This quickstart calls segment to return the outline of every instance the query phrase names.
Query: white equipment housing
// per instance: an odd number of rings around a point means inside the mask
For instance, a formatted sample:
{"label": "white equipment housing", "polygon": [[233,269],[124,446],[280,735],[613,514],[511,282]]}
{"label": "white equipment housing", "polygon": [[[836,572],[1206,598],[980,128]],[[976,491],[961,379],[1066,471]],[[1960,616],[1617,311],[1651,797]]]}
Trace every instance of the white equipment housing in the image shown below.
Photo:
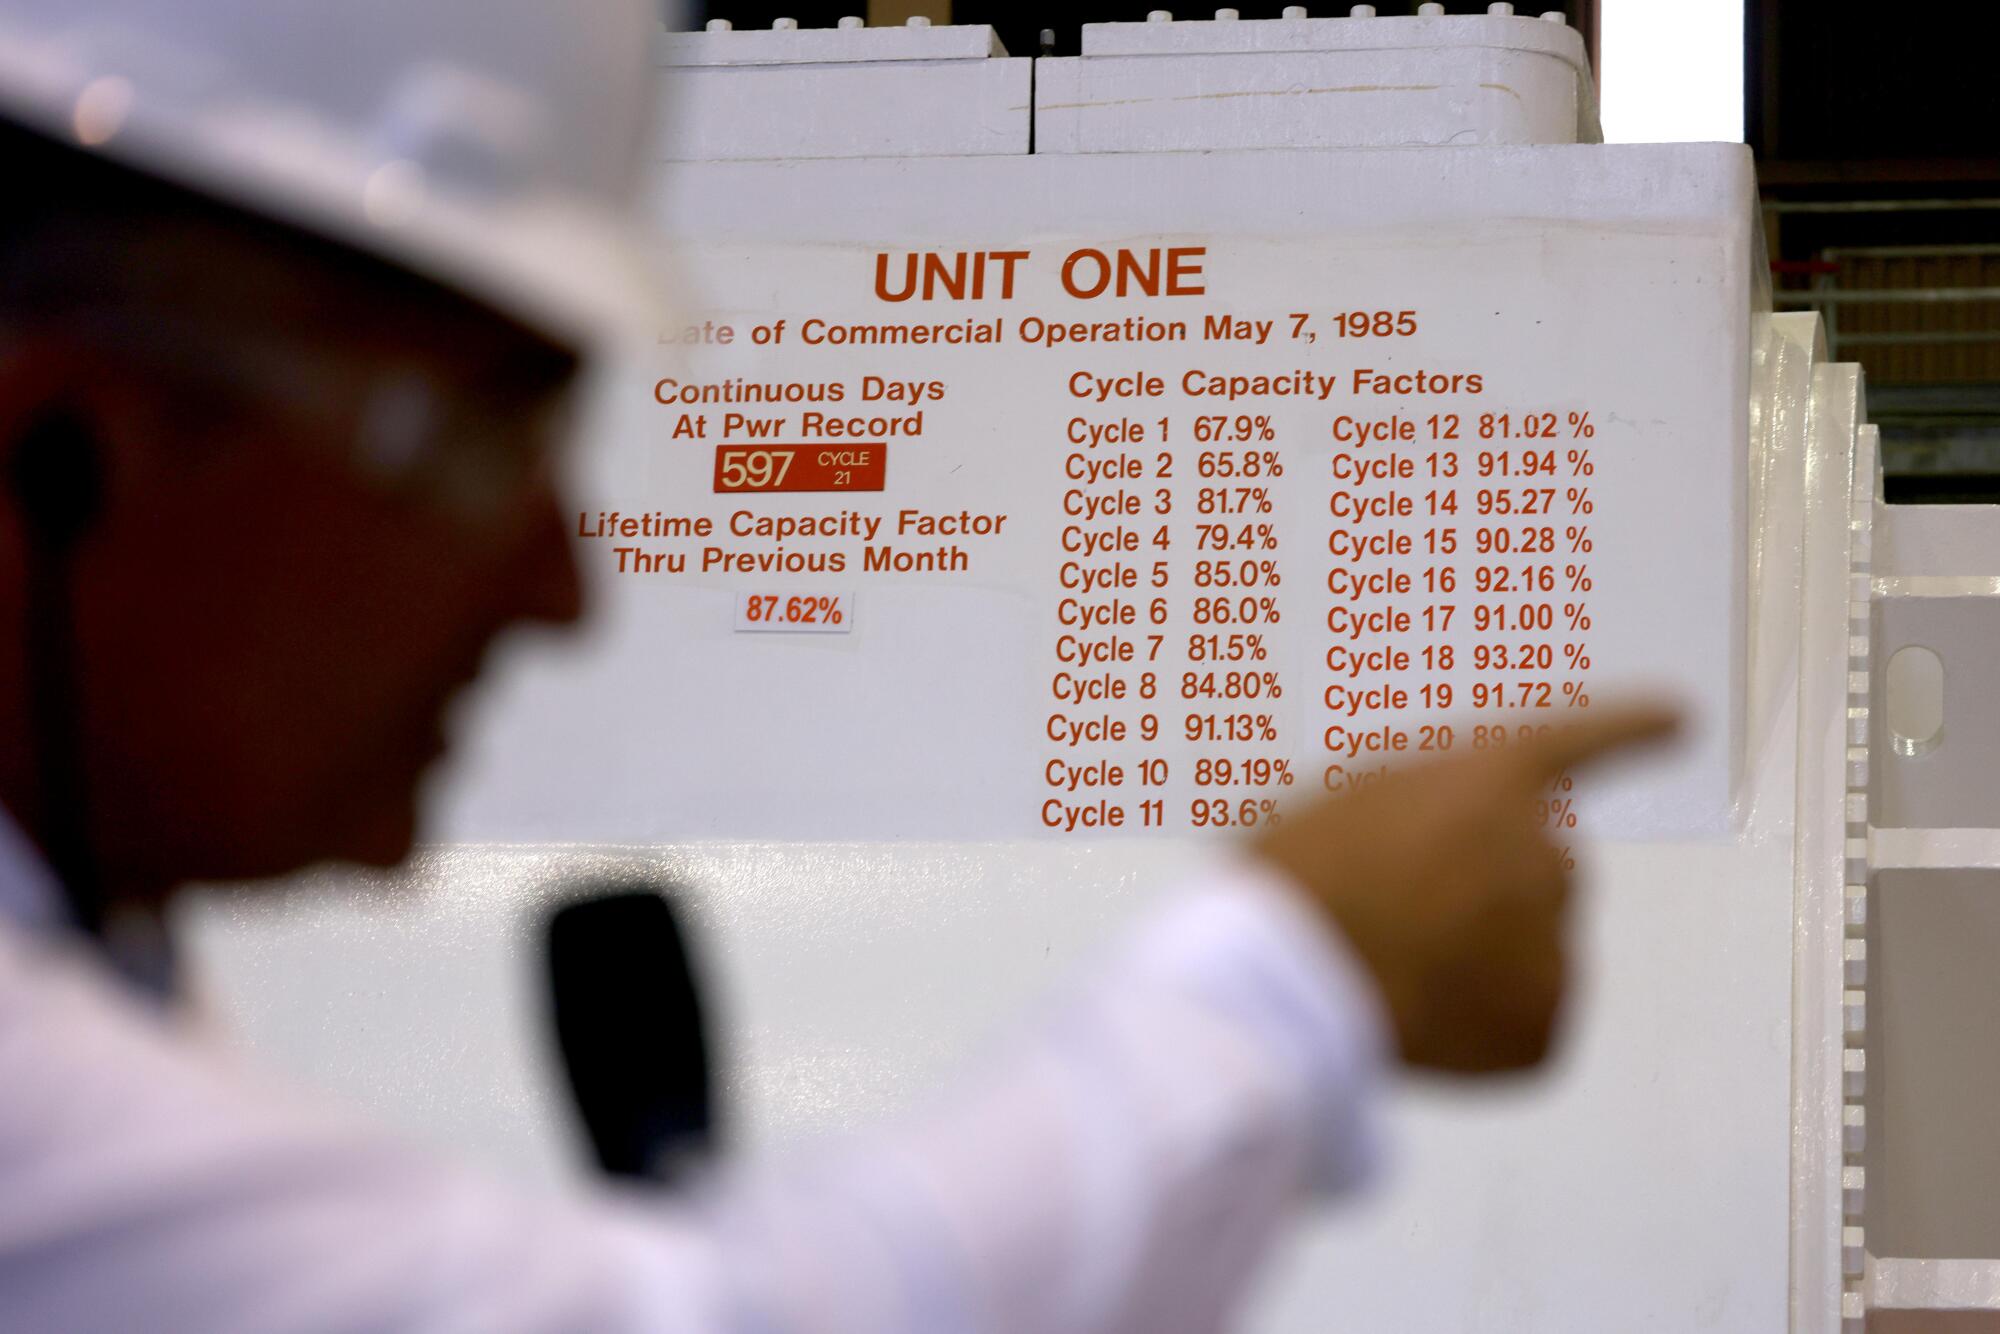
{"label": "white equipment housing", "polygon": [[[1699,706],[1697,735],[1668,765],[1588,784],[1551,816],[1589,834],[1584,993],[1562,1062],[1547,1080],[1499,1096],[1420,1087],[1398,1096],[1396,1163],[1381,1198],[1313,1222],[1271,1279],[1248,1328],[1265,1331],[1860,1330],[1912,1313],[1997,1308],[2000,1193],[1930,1179],[1981,1155],[1985,1128],[1951,1082],[1979,1063],[1939,1038],[1892,1043],[1866,1021],[1871,986],[1894,1034],[1938,1032],[2000,929],[1982,894],[2000,871],[2000,799],[1973,757],[1992,752],[1974,691],[2000,536],[1990,511],[1883,510],[1857,367],[1826,365],[1815,316],[1771,316],[1749,156],[1740,145],[1602,146],[1583,44],[1570,29],[1496,4],[1487,15],[1111,24],[1087,27],[1078,58],[1011,59],[987,28],[714,31],[661,38],[672,75],[657,216],[682,253],[690,323],[610,376],[578,485],[582,512],[688,516],[1005,511],[1013,527],[969,548],[967,569],[878,570],[786,573],[703,568],[700,541],[631,541],[650,558],[693,554],[689,572],[620,573],[609,542],[583,543],[601,610],[591,651],[524,663],[449,791],[442,841],[409,874],[426,893],[389,901],[365,889],[195,912],[195,950],[244,1035],[270,1058],[408,1125],[537,1176],[573,1171],[558,1075],[536,1059],[536,950],[522,924],[564,877],[635,868],[689,885],[726,1004],[734,1113],[762,1141],[864,1122],[928,1084],[1220,841],[1189,828],[1049,829],[1050,714],[1073,423],[1124,416],[1065,394],[1065,375],[1331,373],[1342,386],[1316,400],[1232,399],[1211,450],[1185,449],[1173,504],[1217,504],[1186,470],[1264,470],[1247,504],[1259,670],[1242,689],[1292,688],[1247,716],[1273,793],[1294,773],[1338,785],[1325,710],[1327,471],[1367,451],[1329,434],[1328,416],[1363,416],[1357,366],[1481,377],[1495,397],[1377,398],[1371,420],[1508,417],[1457,452],[1493,486],[1457,489],[1467,506],[1548,487],[1554,518],[1464,527],[1467,543],[1549,529],[1562,550],[1511,567],[1551,572],[1556,623],[1383,644],[1471,654],[1513,641],[1568,663],[1537,678],[1556,714],[1615,682],[1655,680]],[[875,375],[948,385],[912,438],[867,442],[880,487],[776,500],[724,489],[734,434],[674,438],[696,411],[659,397],[660,384],[839,382]],[[1059,260],[1082,249],[1201,252],[1202,319],[1310,316],[1288,361],[1213,339],[1026,346],[1024,317],[1116,323],[1161,309],[1145,292],[1076,314]],[[879,258],[1020,250],[1018,309],[991,292],[936,320],[999,321],[994,345],[801,346],[799,327],[918,319],[871,287]],[[1876,666],[1906,644],[1943,655],[1943,728],[1907,721]],[[1301,339],[1349,312],[1418,312],[1416,333],[1347,338],[1355,357]],[[1185,774],[1212,751],[1194,739],[1157,752],[1100,748],[1105,764],[1171,763],[1177,813],[1207,799]],[[1160,561],[1174,637],[1200,634],[1186,542]],[[1384,669],[1384,691],[1453,684],[1456,709],[1489,677]],[[764,595],[843,613],[835,625],[759,625]],[[1435,713],[1405,701],[1374,712],[1415,736]],[[1232,789],[1225,824],[1267,818]],[[1943,1225],[1929,1201],[1932,1186],[1966,1205]]]}

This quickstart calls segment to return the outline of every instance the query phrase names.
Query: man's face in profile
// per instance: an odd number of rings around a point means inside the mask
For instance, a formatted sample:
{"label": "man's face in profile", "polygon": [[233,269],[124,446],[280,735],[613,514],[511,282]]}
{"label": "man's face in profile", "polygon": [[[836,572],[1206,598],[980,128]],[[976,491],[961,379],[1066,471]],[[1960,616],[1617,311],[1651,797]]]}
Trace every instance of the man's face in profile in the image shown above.
{"label": "man's face in profile", "polygon": [[78,549],[73,596],[91,832],[109,885],[161,892],[183,879],[267,876],[327,858],[393,865],[416,839],[418,781],[444,748],[445,712],[501,630],[521,620],[570,621],[580,612],[578,583],[547,465],[552,422],[575,365],[569,354],[464,300],[347,258],[332,264],[211,226],[150,230],[102,257],[148,315],[78,321],[79,335],[54,331],[0,369],[0,424],[13,430],[40,398],[77,416],[101,451],[107,491],[100,519]]}

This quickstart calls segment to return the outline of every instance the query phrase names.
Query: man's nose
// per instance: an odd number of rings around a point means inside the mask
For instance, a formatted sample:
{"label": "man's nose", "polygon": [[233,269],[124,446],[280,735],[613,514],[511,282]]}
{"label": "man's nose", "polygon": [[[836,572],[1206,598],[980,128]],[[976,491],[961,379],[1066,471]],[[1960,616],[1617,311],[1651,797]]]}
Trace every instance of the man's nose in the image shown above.
{"label": "man's nose", "polygon": [[562,499],[551,486],[538,489],[519,549],[520,555],[512,580],[514,611],[519,619],[557,625],[571,625],[580,618],[584,609],[584,596],[574,548],[564,523]]}

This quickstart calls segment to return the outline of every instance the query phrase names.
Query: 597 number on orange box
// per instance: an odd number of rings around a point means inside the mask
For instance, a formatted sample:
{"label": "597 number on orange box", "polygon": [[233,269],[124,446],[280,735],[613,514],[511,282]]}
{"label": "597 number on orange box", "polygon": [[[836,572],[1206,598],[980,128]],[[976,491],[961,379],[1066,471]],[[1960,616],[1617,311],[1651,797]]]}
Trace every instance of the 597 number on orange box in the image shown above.
{"label": "597 number on orange box", "polygon": [[785,493],[851,491],[883,491],[886,479],[886,442],[829,445],[786,444],[720,445],[716,450],[713,492],[720,493],[766,492]]}

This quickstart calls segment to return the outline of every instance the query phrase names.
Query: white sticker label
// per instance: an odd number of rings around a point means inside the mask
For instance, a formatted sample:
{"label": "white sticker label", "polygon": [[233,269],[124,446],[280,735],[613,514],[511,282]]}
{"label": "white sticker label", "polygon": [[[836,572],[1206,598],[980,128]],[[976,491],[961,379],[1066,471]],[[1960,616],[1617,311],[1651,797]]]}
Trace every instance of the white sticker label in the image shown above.
{"label": "white sticker label", "polygon": [[746,590],[739,593],[735,602],[734,629],[740,633],[846,634],[852,632],[852,596],[842,593],[759,590]]}
{"label": "white sticker label", "polygon": [[[648,800],[694,828],[755,837],[993,837],[1230,831],[1266,825],[1296,798],[1364,786],[1395,765],[1512,745],[1643,682],[1697,705],[1705,724],[1671,759],[1615,784],[1562,775],[1542,798],[1541,816],[1557,840],[1720,828],[1730,801],[1729,704],[1740,662],[1742,386],[1680,353],[1721,340],[1743,317],[1724,286],[1688,282],[1720,264],[1713,241],[1555,229],[1485,239],[1475,250],[1334,247],[1222,237],[1048,243],[1006,253],[773,247],[696,255],[708,289],[701,315],[734,337],[682,347],[633,398],[646,477],[589,495],[577,529],[674,688],[657,727],[727,781],[690,784],[662,772]],[[727,649],[697,633],[719,589],[736,609]],[[782,634],[852,634],[839,657],[785,651]],[[732,703],[686,715],[687,698]],[[852,635],[862,591],[870,620]]]}

